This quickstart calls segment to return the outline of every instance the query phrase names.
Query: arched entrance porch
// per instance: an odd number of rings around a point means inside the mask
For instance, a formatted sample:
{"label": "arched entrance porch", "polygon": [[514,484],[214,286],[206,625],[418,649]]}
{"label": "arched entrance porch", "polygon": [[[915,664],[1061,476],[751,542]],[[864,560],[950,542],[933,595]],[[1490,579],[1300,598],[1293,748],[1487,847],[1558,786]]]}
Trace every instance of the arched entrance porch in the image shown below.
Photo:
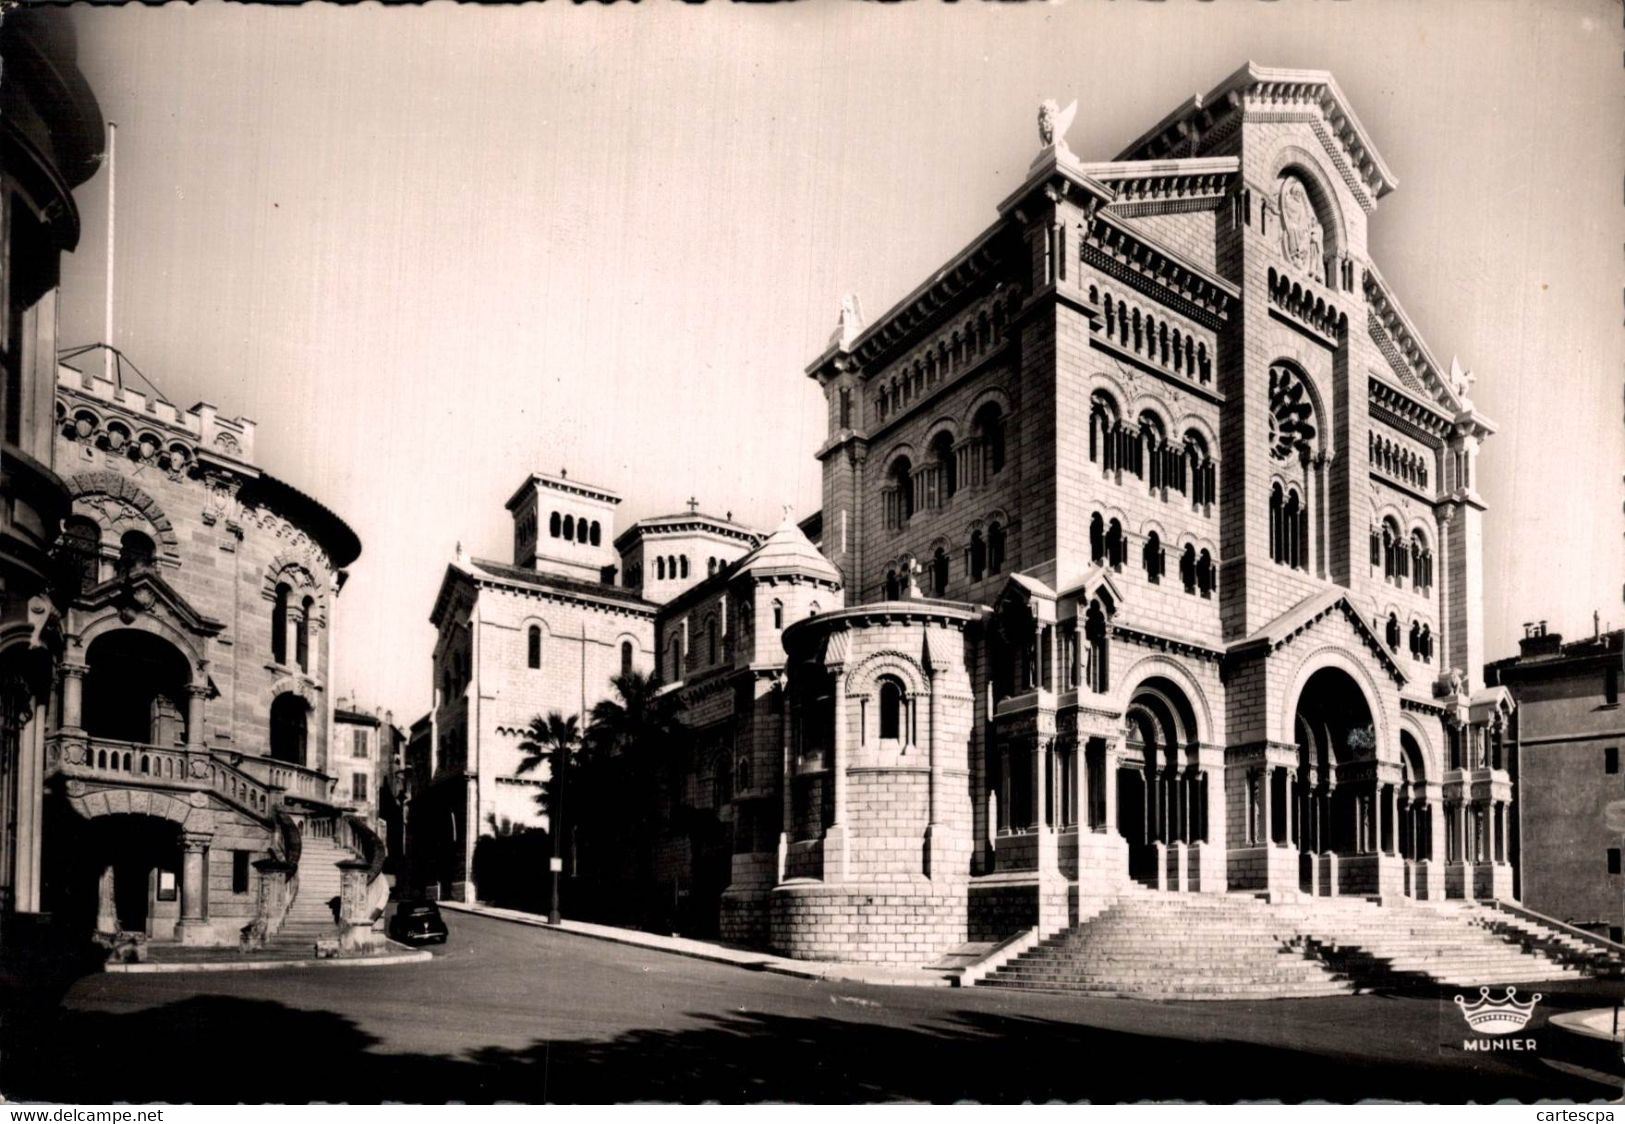
{"label": "arched entrance porch", "polygon": [[1197,716],[1189,698],[1181,686],[1166,677],[1152,676],[1133,690],[1124,718],[1126,735],[1116,763],[1116,827],[1128,846],[1129,876],[1154,888],[1182,890],[1197,888],[1195,874],[1198,864],[1192,862],[1194,850],[1208,839],[1208,776],[1200,761]]}
{"label": "arched entrance porch", "polygon": [[1398,767],[1379,761],[1377,727],[1367,695],[1349,672],[1335,665],[1317,669],[1302,685],[1294,714],[1297,767],[1272,766],[1254,805],[1267,801],[1270,845],[1296,847],[1300,856],[1300,889],[1315,894],[1399,892],[1403,876],[1398,857],[1398,793],[1403,782]]}

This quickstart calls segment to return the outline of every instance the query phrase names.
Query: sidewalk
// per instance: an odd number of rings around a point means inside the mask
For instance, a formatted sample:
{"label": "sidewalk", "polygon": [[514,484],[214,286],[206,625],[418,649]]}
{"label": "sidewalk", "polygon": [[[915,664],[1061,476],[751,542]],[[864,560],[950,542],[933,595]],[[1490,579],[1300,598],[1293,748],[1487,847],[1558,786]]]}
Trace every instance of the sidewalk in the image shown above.
{"label": "sidewalk", "polygon": [[316,958],[312,953],[277,950],[258,950],[246,953],[231,947],[191,947],[162,944],[148,947],[150,959],[144,962],[108,962],[101,969],[109,973],[145,974],[149,973],[226,972],[297,968],[325,968],[382,966],[421,962],[433,958],[427,950],[410,948],[390,940],[375,951],[328,958]]}
{"label": "sidewalk", "polygon": [[646,948],[744,968],[809,979],[863,983],[882,986],[943,987],[951,985],[951,973],[921,969],[820,961],[796,960],[756,950],[731,947],[717,943],[565,919],[557,926],[550,925],[543,916],[516,910],[444,900],[437,902],[441,909],[474,914],[610,942]]}

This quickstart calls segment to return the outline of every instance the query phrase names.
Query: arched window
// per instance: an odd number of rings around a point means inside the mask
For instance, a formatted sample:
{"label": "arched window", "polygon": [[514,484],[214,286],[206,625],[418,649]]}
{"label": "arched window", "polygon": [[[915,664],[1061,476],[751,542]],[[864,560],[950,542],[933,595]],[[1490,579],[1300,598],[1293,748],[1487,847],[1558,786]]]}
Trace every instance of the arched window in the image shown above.
{"label": "arched window", "polygon": [[934,596],[941,598],[947,595],[949,575],[949,557],[945,548],[938,547],[934,553],[932,564],[932,583]]}
{"label": "arched window", "polygon": [[281,694],[273,701],[270,712],[270,740],[271,756],[277,760],[300,765],[307,765],[308,721],[310,707],[306,701],[295,694]]}
{"label": "arched window", "polygon": [[540,627],[532,624],[527,630],[527,666],[531,669],[540,669],[542,661],[542,633]]}
{"label": "arched window", "polygon": [[707,563],[708,577],[715,576],[717,563],[716,559],[713,557],[709,557]]}
{"label": "arched window", "polygon": [[657,579],[662,581],[666,579],[666,569],[665,558],[662,556],[657,556],[656,560],[657,566]]}
{"label": "arched window", "polygon": [[816,617],[820,611],[820,607],[817,601],[809,603],[808,614],[808,618]]}
{"label": "arched window", "polygon": [[893,460],[887,472],[888,488],[886,492],[886,514],[888,527],[896,529],[904,525],[912,516],[915,510],[912,471],[912,465],[908,457],[900,455]]}
{"label": "arched window", "polygon": [[1090,553],[1091,561],[1096,564],[1102,564],[1105,559],[1105,525],[1103,516],[1097,512],[1091,516],[1089,533]]}
{"label": "arched window", "polygon": [[1143,552],[1143,561],[1148,581],[1153,584],[1159,584],[1165,570],[1165,553],[1158,533],[1152,530],[1147,536]]}
{"label": "arched window", "polygon": [[561,516],[556,510],[550,514],[549,523],[549,531],[550,537],[557,539],[561,534]]}
{"label": "arched window", "polygon": [[972,580],[981,580],[985,572],[987,559],[986,545],[981,530],[972,531],[968,551],[968,567]]}
{"label": "arched window", "polygon": [[296,623],[296,658],[300,670],[309,672],[309,643],[314,604],[313,598],[307,596],[301,601],[300,614]]}
{"label": "arched window", "polygon": [[599,521],[593,521],[590,525],[590,533],[589,537],[590,545],[598,547],[601,543],[601,527]]}
{"label": "arched window", "polygon": [[[620,674],[624,676],[628,675],[633,671],[634,649],[631,641],[623,641],[620,646]],[[538,648],[539,646],[539,632],[538,634]]]}
{"label": "arched window", "polygon": [[1400,626],[1396,614],[1390,613],[1387,619],[1385,631],[1385,640],[1390,650],[1398,652],[1401,634]]}
{"label": "arched window", "polygon": [[1126,557],[1126,543],[1120,522],[1114,518],[1107,524],[1104,541],[1106,560],[1113,570],[1121,570]]}
{"label": "arched window", "polygon": [[707,620],[707,641],[708,663],[714,665],[718,662],[720,654],[718,622],[714,616]]}
{"label": "arched window", "polygon": [[772,603],[772,612],[773,628],[780,631],[784,626],[784,607],[782,602],[776,599]]}
{"label": "arched window", "polygon": [[1433,577],[1433,558],[1426,539],[1420,529],[1412,532],[1411,543],[1411,565],[1413,587],[1425,594],[1430,593]]}
{"label": "arched window", "polygon": [[273,662],[279,664],[287,664],[287,627],[291,593],[291,589],[286,583],[279,583],[276,588],[271,624],[272,634],[271,643]]}
{"label": "arched window", "polygon": [[562,536],[565,540],[569,540],[573,541],[575,536],[575,520],[573,515],[565,515],[563,519]]}
{"label": "arched window", "polygon": [[1185,434],[1186,470],[1189,476],[1189,489],[1193,506],[1204,510],[1214,502],[1216,494],[1216,471],[1206,440],[1193,429]]}
{"label": "arched window", "polygon": [[955,495],[958,489],[956,455],[953,446],[953,438],[948,432],[944,431],[937,434],[931,443],[930,448],[935,468],[939,503],[944,503]]}
{"label": "arched window", "polygon": [[673,635],[669,648],[669,655],[668,676],[673,682],[682,679],[682,649],[680,636]]}
{"label": "arched window", "polygon": [[1180,568],[1180,575],[1184,590],[1188,594],[1195,594],[1197,590],[1197,557],[1194,545],[1188,544],[1181,553]]}
{"label": "arched window", "polygon": [[1208,550],[1204,549],[1198,553],[1195,568],[1197,590],[1201,597],[1210,599],[1216,587],[1216,570],[1211,556]]}
{"label": "arched window", "polygon": [[139,531],[127,531],[121,538],[121,547],[116,569],[121,574],[127,574],[153,565],[156,553],[155,546],[151,538]]}
{"label": "arched window", "polygon": [[689,575],[689,560],[687,554],[679,556],[678,563],[681,578],[686,579]]}
{"label": "arched window", "polygon": [[1413,620],[1409,633],[1409,651],[1412,659],[1421,659],[1421,625],[1419,621]]}
{"label": "arched window", "polygon": [[1108,644],[1106,619],[1098,600],[1092,598],[1085,616],[1084,633],[1087,646],[1088,660],[1086,671],[1086,681],[1090,690],[1096,693],[1104,693],[1109,690]]}
{"label": "arched window", "polygon": [[899,600],[901,596],[898,575],[896,569],[888,569],[885,579],[884,598],[889,601]]}
{"label": "arched window", "polygon": [[1003,412],[997,403],[988,402],[978,411],[973,421],[973,431],[978,439],[983,458],[984,478],[1002,471],[1005,461],[1005,448],[1006,426]]}
{"label": "arched window", "polygon": [[1171,473],[1170,456],[1167,447],[1165,431],[1159,419],[1148,411],[1143,411],[1138,420],[1140,439],[1143,449],[1145,472],[1151,492],[1164,493],[1168,486]]}
{"label": "arched window", "polygon": [[99,558],[101,533],[99,525],[92,519],[75,515],[65,521],[62,538],[64,559],[71,568],[78,592],[83,592],[99,584],[100,566]]}
{"label": "arched window", "polygon": [[1433,641],[1430,625],[1424,624],[1422,628],[1421,643],[1422,658],[1424,662],[1431,662],[1433,654]]}
{"label": "arched window", "polygon": [[897,740],[903,737],[904,688],[900,681],[891,676],[882,676],[879,680],[879,738]]}
{"label": "arched window", "polygon": [[1121,439],[1119,411],[1112,397],[1104,391],[1098,390],[1092,393],[1090,403],[1090,428],[1089,451],[1090,460],[1101,464],[1103,471],[1110,472],[1119,468]]}
{"label": "arched window", "polygon": [[1004,565],[1006,549],[1006,539],[1004,527],[999,522],[992,522],[988,528],[988,573],[999,573]]}
{"label": "arched window", "polygon": [[1406,568],[1405,562],[1406,548],[1399,525],[1391,516],[1383,520],[1381,531],[1382,565],[1384,579],[1399,584]]}

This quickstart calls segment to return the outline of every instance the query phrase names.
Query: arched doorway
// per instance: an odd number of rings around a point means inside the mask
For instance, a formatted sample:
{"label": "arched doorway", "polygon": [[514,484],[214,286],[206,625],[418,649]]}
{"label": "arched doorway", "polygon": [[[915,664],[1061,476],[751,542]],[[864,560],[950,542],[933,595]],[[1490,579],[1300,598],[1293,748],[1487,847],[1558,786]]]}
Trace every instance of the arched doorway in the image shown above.
{"label": "arched doorway", "polygon": [[[1295,775],[1278,766],[1270,769],[1262,799],[1270,801],[1271,843],[1296,845],[1300,854],[1300,888],[1311,893],[1336,894],[1347,884],[1351,865],[1374,865],[1375,856],[1393,847],[1393,816],[1385,810],[1384,789],[1378,784],[1376,727],[1367,697],[1352,675],[1339,667],[1325,667],[1314,672],[1301,688],[1293,719],[1299,759]],[[1392,800],[1392,785],[1385,794]]]}
{"label": "arched doorway", "polygon": [[139,814],[113,814],[84,819],[58,798],[47,802],[46,813],[53,843],[45,849],[46,906],[65,932],[83,934],[123,931],[143,933],[160,940],[172,939],[180,913],[181,849],[179,824],[166,818]]}
{"label": "arched doorway", "polygon": [[1404,886],[1408,897],[1429,897],[1427,871],[1432,862],[1433,806],[1428,797],[1424,758],[1418,743],[1408,730],[1400,732],[1401,778],[1398,793],[1398,851],[1404,862]]}
{"label": "arched doorway", "polygon": [[307,764],[310,706],[306,700],[293,693],[285,693],[275,697],[270,710],[270,743],[271,755],[274,759],[303,766]]}
{"label": "arched doorway", "polygon": [[1126,740],[1118,765],[1116,818],[1119,831],[1128,844],[1130,876],[1149,886],[1186,889],[1185,849],[1207,838],[1206,776],[1198,767],[1198,729],[1194,709],[1182,688],[1168,678],[1150,677],[1135,688],[1125,713]]}
{"label": "arched doorway", "polygon": [[137,629],[116,629],[96,637],[87,648],[83,709],[83,723],[90,737],[170,747],[187,744],[187,691],[191,683],[190,661],[174,644],[157,635]]}

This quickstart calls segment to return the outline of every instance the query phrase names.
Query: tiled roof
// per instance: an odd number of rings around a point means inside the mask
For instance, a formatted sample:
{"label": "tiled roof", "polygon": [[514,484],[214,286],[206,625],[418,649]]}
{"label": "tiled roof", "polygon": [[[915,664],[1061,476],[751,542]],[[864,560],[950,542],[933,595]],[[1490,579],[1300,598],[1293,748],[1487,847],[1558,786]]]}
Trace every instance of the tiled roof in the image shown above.
{"label": "tiled roof", "polygon": [[472,559],[471,565],[476,577],[483,575],[506,582],[559,592],[564,594],[616,602],[630,607],[652,612],[659,608],[656,603],[645,600],[633,591],[607,583],[587,581],[523,568],[484,559]]}

